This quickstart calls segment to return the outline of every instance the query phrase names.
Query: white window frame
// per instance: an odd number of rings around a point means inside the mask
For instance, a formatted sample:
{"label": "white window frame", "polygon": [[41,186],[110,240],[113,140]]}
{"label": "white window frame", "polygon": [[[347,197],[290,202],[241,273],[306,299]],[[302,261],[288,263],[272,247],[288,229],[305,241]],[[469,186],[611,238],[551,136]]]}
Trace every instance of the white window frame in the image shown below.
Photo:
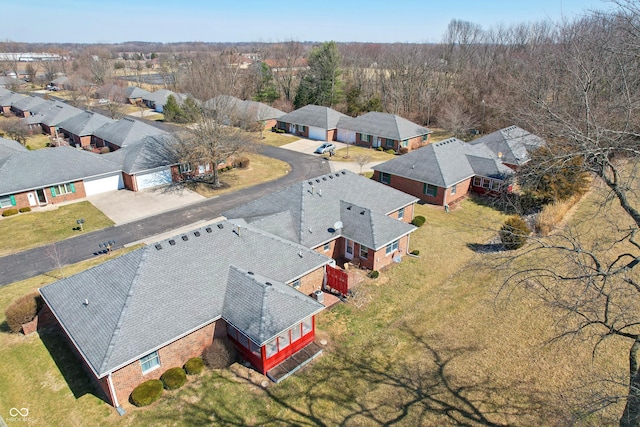
{"label": "white window frame", "polygon": [[397,240],[393,242],[386,246],[386,255],[390,255],[391,254],[395,251],[398,250],[399,244],[399,240]]}
{"label": "white window frame", "polygon": [[[141,368],[143,374],[153,371],[161,366],[159,355],[157,350],[144,356],[140,360]],[[145,364],[149,364],[151,363],[156,363],[149,366],[145,369]]]}
{"label": "white window frame", "polygon": [[473,180],[473,185],[476,187],[481,187],[482,183],[482,178],[478,176],[475,176]]}
{"label": "white window frame", "polygon": [[313,321],[311,317],[306,319],[301,322],[302,331],[302,335],[306,335],[312,332],[313,330]]}
{"label": "white window frame", "polygon": [[370,142],[371,136],[368,134],[362,134],[361,132],[360,136],[360,140],[363,142],[371,143]]}
{"label": "white window frame", "polygon": [[364,259],[368,259],[368,254],[369,248],[363,245],[360,245],[359,254],[359,258]]}
{"label": "white window frame", "polygon": [[323,252],[328,252],[330,249],[331,243],[329,242],[330,243],[325,243],[323,247]]}
{"label": "white window frame", "polygon": [[63,184],[60,184],[52,187],[55,189],[56,195],[57,196],[73,193],[73,191],[71,187],[71,183],[67,183]]}
{"label": "white window frame", "polygon": [[0,208],[5,208],[14,206],[12,202],[11,196],[0,196]]}
{"label": "white window frame", "polygon": [[301,279],[299,278],[292,282],[291,281],[291,286],[295,289],[299,289],[301,285]]}
{"label": "white window frame", "polygon": [[190,162],[186,162],[184,163],[180,163],[179,166],[179,172],[180,174],[184,174],[192,172],[193,170],[192,166]]}
{"label": "white window frame", "polygon": [[455,195],[457,190],[457,184],[453,184],[455,185],[451,186],[451,192],[450,190],[451,195]]}
{"label": "white window frame", "polygon": [[[431,184],[425,183],[424,186],[424,194],[431,197],[435,197],[437,196],[438,188],[437,186]],[[435,190],[434,194],[430,194],[429,191],[430,188],[434,188]]]}
{"label": "white window frame", "polygon": [[405,208],[400,208],[398,211],[398,218],[399,220],[404,219]]}
{"label": "white window frame", "polygon": [[277,338],[275,338],[266,344],[265,345],[265,355],[267,359],[273,356],[278,353],[278,347]]}

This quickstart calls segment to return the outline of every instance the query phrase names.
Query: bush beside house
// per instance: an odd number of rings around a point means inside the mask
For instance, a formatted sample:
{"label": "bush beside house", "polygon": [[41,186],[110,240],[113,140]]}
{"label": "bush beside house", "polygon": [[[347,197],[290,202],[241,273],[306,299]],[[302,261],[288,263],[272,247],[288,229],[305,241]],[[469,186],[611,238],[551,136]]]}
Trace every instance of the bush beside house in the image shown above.
{"label": "bush beside house", "polygon": [[159,380],[149,380],[138,385],[132,392],[130,396],[130,400],[134,405],[139,407],[146,406],[154,402],[159,399],[162,393],[163,389],[163,382]]}
{"label": "bush beside house", "polygon": [[14,333],[18,333],[22,330],[22,325],[32,321],[36,316],[43,304],[42,297],[36,292],[31,294],[25,295],[18,299],[8,306],[5,312],[6,320],[9,329]]}
{"label": "bush beside house", "polygon": [[180,367],[176,367],[167,370],[160,378],[163,384],[165,389],[172,390],[177,389],[181,387],[185,384],[186,380],[186,374],[184,369]]}

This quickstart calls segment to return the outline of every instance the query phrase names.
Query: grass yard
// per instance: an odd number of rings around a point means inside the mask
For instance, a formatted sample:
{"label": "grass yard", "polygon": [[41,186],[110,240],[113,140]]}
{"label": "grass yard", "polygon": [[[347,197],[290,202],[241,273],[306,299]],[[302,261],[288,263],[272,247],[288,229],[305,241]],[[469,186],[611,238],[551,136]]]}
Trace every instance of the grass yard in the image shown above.
{"label": "grass yard", "polygon": [[[29,408],[28,422],[24,425],[56,425],[93,426],[122,421],[120,417],[101,400],[93,395],[91,385],[84,372],[78,365],[66,342],[54,333],[33,334],[28,337],[6,333],[5,309],[14,300],[62,277],[52,274],[38,276],[0,288],[0,362],[0,415],[8,424],[12,425],[7,408]],[[95,258],[75,265],[64,267],[61,272],[66,277],[137,248],[132,247],[115,251],[110,254]]]}
{"label": "grass yard", "polygon": [[263,131],[263,138],[261,140],[258,132],[257,137],[258,142],[268,145],[279,146],[285,145],[298,140],[300,137],[291,134],[271,132],[268,128]]}
{"label": "grass yard", "polygon": [[279,178],[285,175],[290,171],[290,167],[287,163],[261,155],[256,154],[252,154],[247,156],[250,160],[250,166],[246,169],[234,169],[220,173],[220,180],[223,185],[222,188],[215,189],[206,184],[202,183],[190,184],[189,188],[205,197],[212,197],[235,191],[261,183],[271,181]]}
{"label": "grass yard", "polygon": [[[350,146],[347,148],[343,148],[336,151],[334,156],[330,157],[332,161],[356,162],[359,156],[368,156],[369,158],[368,162],[388,161],[395,157],[395,154],[390,154],[374,149],[356,146]],[[348,157],[346,156],[348,151]]]}
{"label": "grass yard", "polygon": [[35,150],[47,148],[49,143],[50,143],[50,139],[48,135],[45,135],[41,133],[37,133],[27,138],[26,142],[26,146],[28,149]]}
{"label": "grass yard", "polygon": [[[573,404],[584,394],[600,390],[584,381],[619,372],[624,377],[627,348],[614,338],[607,342],[592,356],[590,341],[576,339],[549,344],[558,318],[525,292],[513,292],[508,303],[495,298],[501,280],[493,266],[502,254],[473,252],[472,248],[493,238],[506,216],[472,200],[467,200],[449,214],[438,207],[419,205],[415,214],[426,216],[427,223],[411,235],[410,250],[419,249],[420,257],[404,257],[403,262],[383,271],[378,280],[364,279],[350,300],[318,315],[318,339],[328,340],[323,356],[282,383],[264,389],[247,383],[227,371],[217,372],[206,371],[179,390],[163,392],[163,399],[144,409],[125,404],[127,415],[122,418],[90,393],[74,397],[72,390],[83,390],[81,375],[70,375],[73,364],[67,361],[61,369],[48,354],[65,354],[52,337],[22,337],[0,332],[0,383],[0,407],[29,407],[34,418],[46,414],[49,425],[95,425],[110,422],[126,425],[337,425],[364,426],[385,424],[498,426],[509,425],[569,425],[574,414]],[[7,303],[39,286],[38,282],[50,278],[38,278],[0,288],[0,320]],[[622,408],[618,403],[600,416],[582,420],[579,425],[615,425]],[[579,225],[595,214],[589,197],[578,208],[570,222]],[[609,392],[621,391],[611,382]],[[71,388],[64,378],[73,378]]]}
{"label": "grass yard", "polygon": [[0,218],[0,233],[3,237],[3,243],[0,247],[0,256],[20,251],[65,239],[81,233],[77,228],[76,219],[85,218],[84,232],[95,231],[113,225],[112,221],[88,201],[83,201],[60,206],[52,210],[36,211]]}

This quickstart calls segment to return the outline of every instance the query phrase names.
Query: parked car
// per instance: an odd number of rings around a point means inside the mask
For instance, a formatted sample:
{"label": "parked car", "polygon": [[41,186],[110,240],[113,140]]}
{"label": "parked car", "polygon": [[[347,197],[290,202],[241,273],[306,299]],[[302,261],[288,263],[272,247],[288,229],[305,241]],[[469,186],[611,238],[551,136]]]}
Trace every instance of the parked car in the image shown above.
{"label": "parked car", "polygon": [[319,154],[331,153],[335,151],[336,147],[335,144],[329,143],[324,143],[316,149],[314,153]]}
{"label": "parked car", "polygon": [[102,105],[110,103],[109,102],[109,100],[104,98],[102,98],[98,100],[98,104]]}
{"label": "parked car", "polygon": [[50,91],[57,91],[60,89],[57,86],[50,84],[46,86],[46,89]]}

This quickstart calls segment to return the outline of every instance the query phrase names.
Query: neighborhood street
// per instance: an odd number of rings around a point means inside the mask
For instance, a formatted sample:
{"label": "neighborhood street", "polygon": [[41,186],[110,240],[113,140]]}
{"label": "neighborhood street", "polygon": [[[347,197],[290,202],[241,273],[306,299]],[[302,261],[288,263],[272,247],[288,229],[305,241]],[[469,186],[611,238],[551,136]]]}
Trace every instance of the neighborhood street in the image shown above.
{"label": "neighborhood street", "polygon": [[325,159],[272,146],[261,146],[259,153],[289,163],[292,171],[287,175],[279,179],[199,202],[184,207],[117,226],[111,227],[68,239],[49,245],[28,250],[0,258],[0,287],[5,285],[53,270],[61,265],[73,264],[100,255],[100,242],[116,241],[114,248],[120,248],[128,244],[166,233],[198,222],[215,220],[223,212],[302,180],[330,172],[330,165]]}

